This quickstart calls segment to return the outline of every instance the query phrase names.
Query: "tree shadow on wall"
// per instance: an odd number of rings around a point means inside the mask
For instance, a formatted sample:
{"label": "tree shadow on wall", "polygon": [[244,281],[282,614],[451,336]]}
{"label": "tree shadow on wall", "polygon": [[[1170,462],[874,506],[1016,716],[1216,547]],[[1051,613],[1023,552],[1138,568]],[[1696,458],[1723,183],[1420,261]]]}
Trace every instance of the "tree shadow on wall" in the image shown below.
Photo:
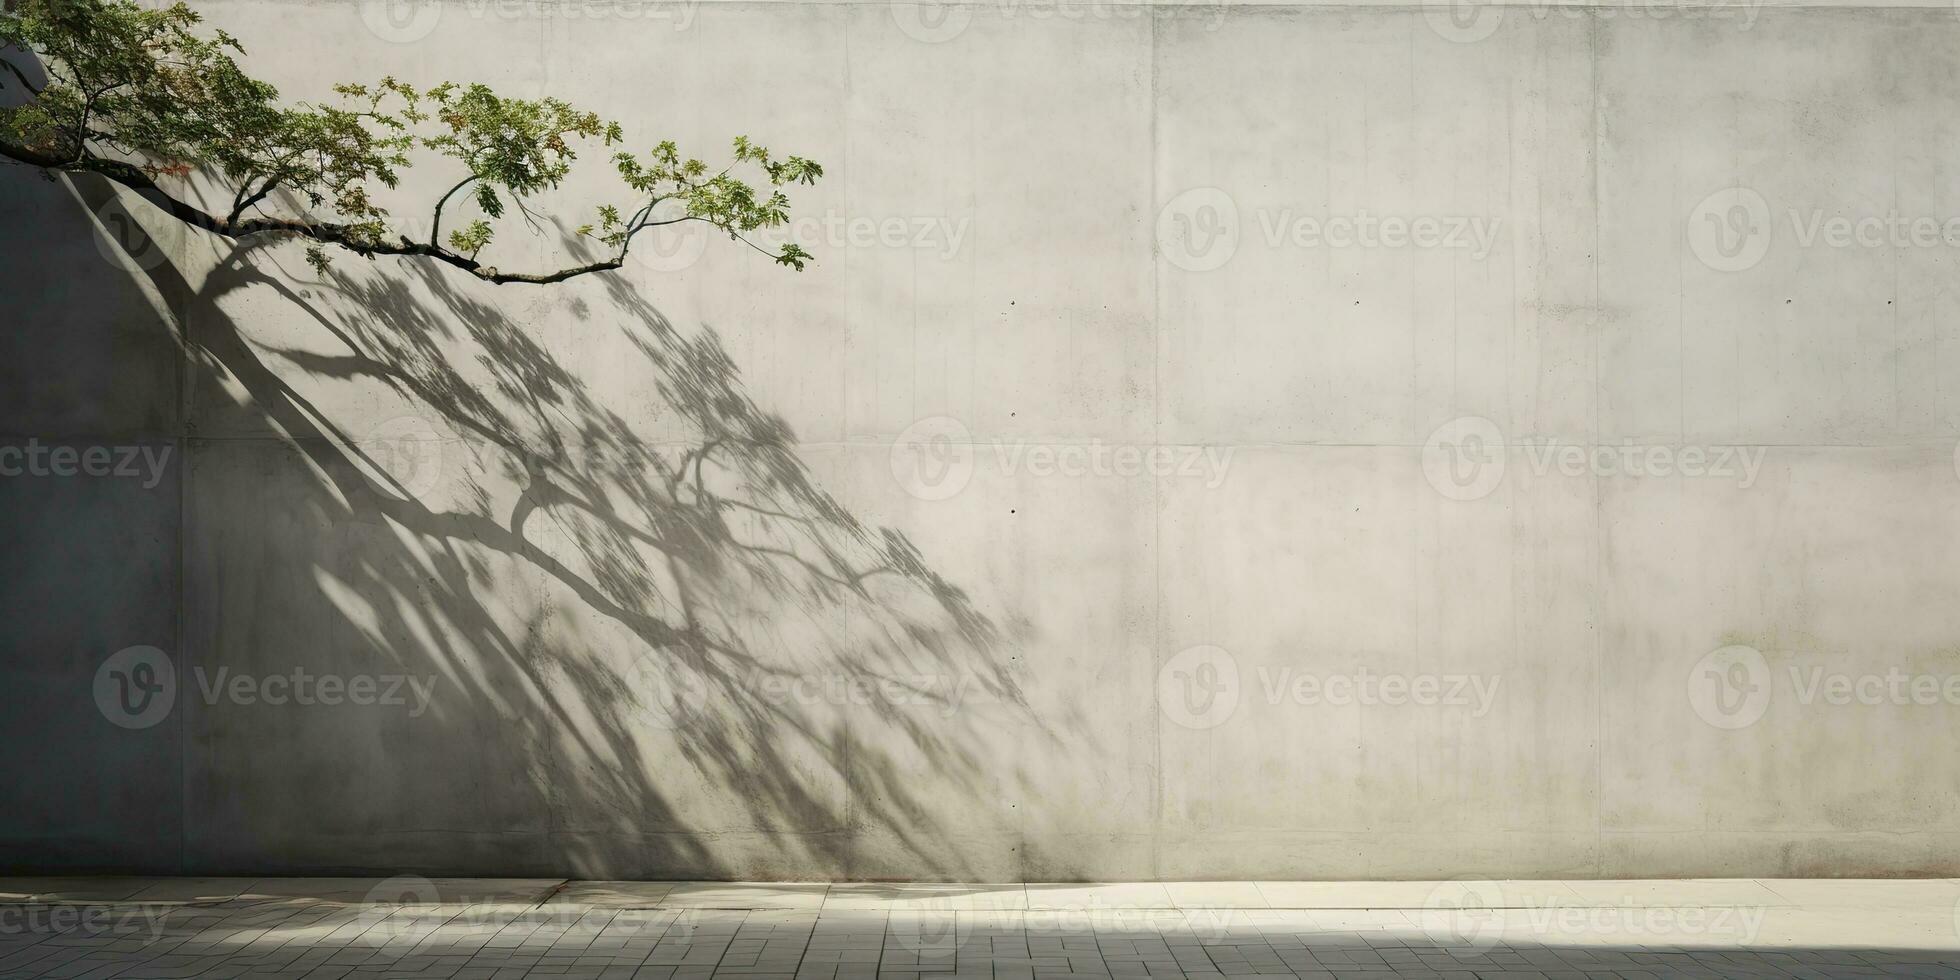
{"label": "tree shadow on wall", "polygon": [[[301,711],[261,704],[193,706],[186,800],[187,870],[393,870],[626,877],[909,877],[974,880],[1003,872],[958,842],[1014,840],[1017,824],[999,808],[1026,790],[1010,759],[1061,744],[1030,717],[1010,668],[1013,637],[934,570],[901,532],[864,525],[818,485],[787,424],[753,402],[715,332],[680,332],[620,276],[558,298],[585,328],[618,318],[609,371],[644,376],[651,396],[631,419],[507,313],[478,289],[425,265],[345,259],[313,283],[275,268],[273,250],[235,247],[198,278],[163,262],[147,274],[185,327],[193,426],[186,491],[184,658],[211,671],[428,674],[438,678],[426,714]],[[323,342],[254,339],[253,304],[269,304],[267,321],[309,319]],[[342,423],[306,393],[323,389],[363,421]],[[389,424],[371,424],[381,402],[411,406]],[[92,208],[111,192],[75,182]]]}

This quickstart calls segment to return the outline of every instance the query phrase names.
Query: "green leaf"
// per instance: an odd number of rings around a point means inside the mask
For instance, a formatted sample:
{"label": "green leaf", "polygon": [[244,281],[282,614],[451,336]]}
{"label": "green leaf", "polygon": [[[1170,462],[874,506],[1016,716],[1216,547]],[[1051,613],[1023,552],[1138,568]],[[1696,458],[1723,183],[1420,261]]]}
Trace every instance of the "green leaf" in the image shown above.
{"label": "green leaf", "polygon": [[504,205],[493,188],[488,184],[479,184],[475,195],[479,207],[492,218],[501,217],[504,212]]}
{"label": "green leaf", "polygon": [[464,255],[473,258],[490,242],[493,236],[493,230],[489,222],[478,219],[459,229],[451,232],[448,241],[451,248]]}
{"label": "green leaf", "polygon": [[[13,85],[0,112],[0,143],[17,157],[57,161],[48,169],[86,171],[111,161],[138,166],[169,193],[172,180],[235,191],[231,212],[214,215],[220,224],[268,213],[332,231],[326,240],[367,256],[404,242],[389,210],[408,167],[433,160],[445,169],[445,185],[466,178],[483,217],[449,234],[448,247],[471,258],[490,244],[510,204],[562,186],[582,149],[624,142],[621,126],[556,98],[525,99],[502,96],[485,85],[442,81],[425,89],[394,78],[333,84],[322,104],[283,101],[276,87],[245,73],[233,58],[244,49],[223,31],[201,31],[199,15],[184,3],[140,0],[10,0],[0,11],[0,49],[31,52],[49,77],[41,91],[19,99]],[[609,158],[631,200],[600,207],[597,229],[610,246],[625,249],[664,201],[678,201],[685,215],[707,221],[731,236],[788,221],[790,202],[777,188],[814,183],[822,168],[798,156],[776,156],[744,134],[732,139],[732,161],[712,167],[663,139],[643,156],[618,150]],[[776,260],[799,269],[811,256],[792,246]],[[306,214],[274,213],[287,201],[304,201]],[[307,260],[325,259],[316,244]]]}

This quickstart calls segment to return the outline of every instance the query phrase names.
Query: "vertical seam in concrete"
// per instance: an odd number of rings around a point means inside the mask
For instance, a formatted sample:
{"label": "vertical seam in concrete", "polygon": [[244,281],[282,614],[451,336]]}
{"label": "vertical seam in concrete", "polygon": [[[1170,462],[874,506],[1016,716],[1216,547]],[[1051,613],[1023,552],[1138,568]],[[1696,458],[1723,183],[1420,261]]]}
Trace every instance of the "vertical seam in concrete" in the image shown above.
{"label": "vertical seam in concrete", "polygon": [[[847,712],[844,721],[846,727],[840,763],[840,779],[843,796],[842,831],[843,873],[847,880],[855,870],[859,843],[857,828],[855,772],[853,762],[853,719]],[[849,215],[850,157],[850,116],[852,100],[852,70],[851,39],[854,13],[847,6],[840,15],[842,52],[840,69],[843,106],[840,114],[843,185],[843,212]],[[846,324],[859,323],[849,305],[854,302],[849,272],[854,258],[847,252],[844,258],[846,269],[844,290]],[[843,431],[847,442],[851,434],[847,414]],[[875,423],[879,413],[874,400],[873,417]],[[916,277],[914,287],[915,324],[916,320]],[[845,371],[845,383],[848,387],[849,372]],[[846,407],[850,404],[846,391]]]}
{"label": "vertical seam in concrete", "polygon": [[[1149,16],[1147,102],[1150,149],[1149,172],[1149,197],[1142,219],[1149,224],[1151,244],[1152,316],[1152,355],[1151,424],[1153,449],[1161,444],[1163,319],[1160,273],[1162,264],[1156,241],[1156,211],[1159,206],[1159,132],[1158,51],[1162,12],[1153,10]],[[1165,774],[1163,762],[1163,712],[1156,700],[1161,696],[1157,677],[1164,654],[1162,611],[1162,479],[1153,475],[1150,481],[1150,510],[1153,580],[1150,625],[1151,670],[1147,678],[1153,708],[1151,712],[1154,785],[1153,825],[1150,841],[1150,866],[1153,877],[1162,878],[1161,854],[1164,828]]]}
{"label": "vertical seam in concrete", "polygon": [[[187,526],[191,516],[191,475],[190,456],[194,379],[190,297],[195,293],[184,289],[184,307],[174,309],[170,297],[160,292],[162,309],[175,328],[178,342],[177,363],[174,377],[177,415],[170,430],[178,462],[178,518],[175,530],[176,578],[172,614],[172,651],[180,704],[174,709],[177,738],[178,828],[176,874],[185,874],[188,866],[188,828],[190,813],[189,758],[188,754],[190,715],[187,698],[182,698],[188,678],[187,622]],[[168,258],[181,264],[187,248]]]}
{"label": "vertical seam in concrete", "polygon": [[[1599,418],[1601,396],[1600,377],[1600,339],[1601,323],[1600,264],[1602,133],[1601,82],[1599,52],[1600,19],[1589,10],[1587,17],[1589,76],[1591,87],[1592,158],[1591,163],[1594,230],[1592,317],[1590,327],[1594,368],[1593,441],[1597,445],[1601,437]],[[1604,787],[1603,756],[1603,693],[1604,635],[1602,619],[1605,523],[1598,475],[1591,477],[1595,526],[1593,602],[1594,664],[1594,822],[1593,877],[1599,877],[1603,871],[1603,807]]]}
{"label": "vertical seam in concrete", "polygon": [[[176,658],[177,692],[185,692],[188,666],[186,639],[188,565],[186,556],[187,526],[191,516],[191,483],[190,448],[193,351],[190,308],[174,311],[179,341],[177,381],[178,417],[173,427],[178,461],[179,514],[176,529],[176,554],[177,580],[175,584],[173,643]],[[185,874],[188,866],[188,829],[190,796],[188,754],[190,710],[176,710],[178,735],[177,759],[179,795],[178,847],[176,873]]]}
{"label": "vertical seam in concrete", "polygon": [[[1519,301],[1519,269],[1522,258],[1522,240],[1514,233],[1513,251],[1508,276],[1512,315],[1508,322],[1501,388],[1505,401],[1502,407],[1506,433],[1517,433],[1520,411],[1512,380],[1515,376]],[[1528,138],[1531,130],[1530,113],[1550,110],[1550,95],[1546,98],[1542,109],[1533,106],[1527,81],[1523,91],[1517,91],[1518,78],[1513,76],[1516,103],[1507,100],[1505,154],[1506,213],[1515,215],[1519,213],[1517,193],[1517,144],[1521,129]],[[1511,603],[1509,662],[1498,666],[1500,674],[1516,664],[1521,646],[1519,640],[1520,605],[1519,600],[1520,562],[1518,558],[1528,537],[1523,527],[1527,520],[1518,504],[1519,493],[1517,481],[1504,488],[1508,498],[1512,556],[1508,563],[1508,590]],[[1534,45],[1539,73],[1554,70],[1549,60],[1556,55],[1548,55]],[[1533,428],[1539,428],[1535,397],[1537,386],[1535,378],[1530,387],[1533,397],[1531,408]],[[1505,454],[1499,462],[1509,464],[1508,435],[1499,451]],[[1539,241],[1542,250],[1544,224],[1541,218],[1539,225]],[[1532,318],[1534,330],[1540,319],[1535,312]],[[1541,178],[1535,189],[1542,197]]]}
{"label": "vertical seam in concrete", "polygon": [[[1896,433],[1905,432],[1905,397],[1901,387],[1900,368],[1903,358],[1899,321],[1899,290],[1902,261],[1900,250],[1894,249],[1892,256],[1893,279],[1888,306],[1892,340],[1892,431]],[[1900,201],[1900,167],[1897,153],[1891,156],[1891,213],[1899,213]],[[1892,117],[1895,121],[1888,129],[1888,145],[1898,147],[1898,135],[1896,117]],[[1888,70],[1896,69],[1897,61],[1888,58],[1885,63]],[[1732,430],[1741,433],[1743,426],[1739,416]],[[1894,87],[1900,84],[1901,79],[1895,76],[1889,80]],[[1954,12],[1960,15],[1960,3],[1956,3]]]}

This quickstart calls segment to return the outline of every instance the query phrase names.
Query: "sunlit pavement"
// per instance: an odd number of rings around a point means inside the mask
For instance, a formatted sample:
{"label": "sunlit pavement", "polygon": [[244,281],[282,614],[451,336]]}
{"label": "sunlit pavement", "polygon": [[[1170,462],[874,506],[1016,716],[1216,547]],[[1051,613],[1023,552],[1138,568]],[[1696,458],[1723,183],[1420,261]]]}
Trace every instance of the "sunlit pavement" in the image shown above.
{"label": "sunlit pavement", "polygon": [[0,976],[64,978],[377,977],[460,978],[550,977],[783,980],[1042,980],[1242,977],[1960,977],[1960,882],[1953,879],[1142,883],[1024,885],[618,882],[407,878],[384,879],[0,878]]}

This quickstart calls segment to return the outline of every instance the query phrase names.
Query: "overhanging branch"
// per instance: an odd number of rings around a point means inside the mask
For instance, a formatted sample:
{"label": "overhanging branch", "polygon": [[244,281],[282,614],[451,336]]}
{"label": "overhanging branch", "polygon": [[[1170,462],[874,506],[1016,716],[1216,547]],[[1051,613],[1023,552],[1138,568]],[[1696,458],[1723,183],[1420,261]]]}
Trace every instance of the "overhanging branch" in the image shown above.
{"label": "overhanging branch", "polygon": [[317,242],[339,246],[362,255],[394,255],[424,257],[458,268],[490,283],[553,284],[584,275],[618,269],[624,264],[625,248],[609,259],[542,273],[508,273],[452,251],[435,242],[415,242],[403,237],[398,243],[365,239],[347,225],[271,217],[240,218],[237,214],[223,219],[166,192],[141,168],[128,163],[86,155],[68,159],[1,142],[0,156],[47,170],[74,173],[92,173],[130,188],[173,218],[213,234],[234,240],[263,235],[289,234]]}

